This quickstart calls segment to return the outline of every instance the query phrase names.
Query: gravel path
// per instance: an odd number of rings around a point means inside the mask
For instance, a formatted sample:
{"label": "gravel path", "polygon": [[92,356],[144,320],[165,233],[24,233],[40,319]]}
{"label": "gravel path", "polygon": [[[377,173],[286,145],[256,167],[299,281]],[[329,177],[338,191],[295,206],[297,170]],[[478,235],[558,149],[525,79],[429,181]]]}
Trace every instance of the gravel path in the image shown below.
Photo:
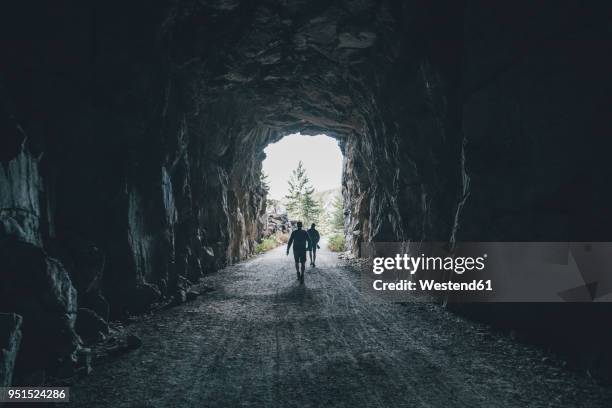
{"label": "gravel path", "polygon": [[286,257],[282,247],[207,277],[203,283],[216,289],[191,303],[149,316],[127,328],[143,339],[143,347],[102,365],[72,388],[72,406],[99,407],[441,407],[612,407],[612,390],[601,386],[584,374],[568,371],[533,347],[516,343],[504,336],[458,317],[437,306],[424,303],[406,304],[379,304],[359,293],[359,277],[339,261],[335,254],[321,250],[317,268],[307,268],[305,287],[298,285],[290,256]]}

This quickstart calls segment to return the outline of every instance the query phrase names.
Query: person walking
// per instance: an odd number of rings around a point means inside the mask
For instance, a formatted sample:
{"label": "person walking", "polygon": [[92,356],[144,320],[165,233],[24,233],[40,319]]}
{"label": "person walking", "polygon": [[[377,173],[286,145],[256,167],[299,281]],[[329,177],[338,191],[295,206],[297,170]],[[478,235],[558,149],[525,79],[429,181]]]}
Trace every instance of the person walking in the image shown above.
{"label": "person walking", "polygon": [[320,249],[318,243],[320,240],[320,236],[319,232],[315,228],[315,223],[312,223],[310,228],[307,232],[310,239],[311,245],[309,248],[310,258],[310,266],[315,267],[317,249]]}
{"label": "person walking", "polygon": [[302,229],[303,225],[302,222],[297,222],[297,230],[293,231],[289,239],[286,253],[289,255],[289,251],[293,244],[293,251],[297,276],[297,278],[300,282],[300,284],[304,284],[304,276],[307,248],[313,247],[309,235],[306,231]]}

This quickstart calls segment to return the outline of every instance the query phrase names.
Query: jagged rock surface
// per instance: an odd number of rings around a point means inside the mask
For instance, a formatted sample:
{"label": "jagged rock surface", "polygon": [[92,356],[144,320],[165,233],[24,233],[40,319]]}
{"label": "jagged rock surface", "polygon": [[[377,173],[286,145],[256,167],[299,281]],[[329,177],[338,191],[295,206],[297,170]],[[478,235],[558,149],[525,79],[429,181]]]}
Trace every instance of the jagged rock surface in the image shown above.
{"label": "jagged rock surface", "polygon": [[0,246],[0,256],[3,266],[3,278],[0,282],[0,310],[16,312],[23,317],[23,339],[18,360],[18,367],[29,370],[41,369],[49,366],[56,367],[76,361],[76,354],[80,341],[74,330],[77,308],[77,294],[68,274],[59,261],[49,257],[41,248],[22,241],[14,241]]}
{"label": "jagged rock surface", "polygon": [[0,313],[0,387],[10,387],[12,384],[12,380],[14,367],[21,340],[21,328],[22,320],[21,316],[14,314]]}

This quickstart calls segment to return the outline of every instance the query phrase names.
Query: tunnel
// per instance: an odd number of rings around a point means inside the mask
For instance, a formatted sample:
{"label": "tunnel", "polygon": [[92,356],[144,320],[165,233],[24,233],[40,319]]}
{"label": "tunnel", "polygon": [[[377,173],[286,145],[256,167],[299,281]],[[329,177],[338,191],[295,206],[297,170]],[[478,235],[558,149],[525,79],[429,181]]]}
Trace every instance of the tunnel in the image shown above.
{"label": "tunnel", "polygon": [[[342,194],[346,251],[359,258],[364,242],[608,242],[611,237],[610,142],[610,7],[604,2],[545,1],[533,2],[350,0],[189,0],[137,2],[17,2],[1,15],[3,59],[0,63],[0,307],[6,366],[0,370],[1,385],[43,385],[91,371],[91,344],[117,331],[117,324],[150,316],[159,304],[183,305],[194,294],[192,287],[208,276],[221,276],[251,257],[262,234],[267,194],[260,181],[264,148],[290,134],[327,135],[337,140],[343,155]],[[611,310],[604,304],[473,304],[454,306],[437,300],[436,311],[494,327],[538,349],[559,352],[580,372],[610,374],[612,356],[609,351]],[[484,401],[482,406],[514,406],[509,403]],[[130,338],[125,347],[137,347],[140,339]],[[417,306],[425,321],[431,309]]]}

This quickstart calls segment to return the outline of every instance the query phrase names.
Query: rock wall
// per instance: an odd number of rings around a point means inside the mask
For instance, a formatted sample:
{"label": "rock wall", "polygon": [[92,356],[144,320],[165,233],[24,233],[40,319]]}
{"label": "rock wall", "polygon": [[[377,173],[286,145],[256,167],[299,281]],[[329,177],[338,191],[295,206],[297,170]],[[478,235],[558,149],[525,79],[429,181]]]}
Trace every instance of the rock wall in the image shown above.
{"label": "rock wall", "polygon": [[[107,319],[145,311],[155,302],[184,299],[185,288],[203,275],[248,257],[261,233],[266,197],[259,180],[264,147],[297,130],[306,134],[325,133],[339,139],[345,157],[343,187],[348,243],[358,253],[360,242],[410,240],[609,239],[611,194],[605,185],[607,163],[602,135],[609,133],[605,110],[610,62],[592,39],[606,37],[602,9],[528,3],[500,6],[478,1],[382,1],[358,0],[257,2],[184,1],[89,4],[16,5],[0,25],[9,50],[1,65],[0,213],[3,277],[18,272],[37,287],[22,303],[3,302],[0,311],[23,313],[24,351],[42,341],[32,333],[48,329],[55,345],[29,369],[75,360],[81,342],[103,336]],[[38,310],[42,297],[54,306],[48,313]],[[4,278],[0,290],[13,290]]]}
{"label": "rock wall", "polygon": [[[610,34],[603,16],[610,12],[609,5],[591,3],[587,8],[574,2],[497,4],[493,7],[476,1],[467,1],[465,10],[463,60],[461,71],[462,92],[461,115],[462,146],[460,204],[457,208],[451,241],[611,241],[612,215],[608,209],[612,200],[612,193],[606,185],[610,167],[606,159],[610,124],[606,113],[611,85],[608,73],[612,65],[608,54]],[[608,304],[523,304],[464,305],[460,311],[512,332],[520,339],[534,341],[564,354],[577,365],[595,374],[611,370],[612,358],[608,345],[612,338],[608,323],[612,310]]]}
{"label": "rock wall", "polygon": [[0,318],[0,387],[10,387],[12,384],[12,380],[14,367],[21,341],[21,329],[22,319],[20,315],[1,313]]}
{"label": "rock wall", "polygon": [[604,5],[583,7],[571,2],[561,2],[552,8],[547,4],[484,6],[478,2],[468,2],[465,10],[462,123],[464,163],[463,192],[469,196],[458,215],[455,237],[459,240],[532,240],[537,241],[578,240],[593,241],[610,239],[611,214],[603,208],[611,199],[610,190],[605,187],[609,166],[605,159],[609,121],[604,119],[608,99],[604,94],[611,88],[608,74],[611,64],[610,58],[604,56],[609,38],[603,16],[608,8]]}

